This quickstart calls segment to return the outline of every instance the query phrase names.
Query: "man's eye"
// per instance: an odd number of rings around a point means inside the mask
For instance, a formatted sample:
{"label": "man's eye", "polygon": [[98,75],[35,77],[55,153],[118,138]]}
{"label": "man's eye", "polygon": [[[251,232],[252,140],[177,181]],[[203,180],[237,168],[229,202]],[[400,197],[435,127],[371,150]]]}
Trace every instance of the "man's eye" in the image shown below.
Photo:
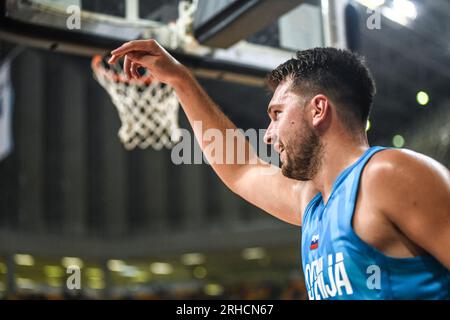
{"label": "man's eye", "polygon": [[274,110],[274,115],[277,117],[281,112],[282,111],[277,111],[279,110],[275,111]]}

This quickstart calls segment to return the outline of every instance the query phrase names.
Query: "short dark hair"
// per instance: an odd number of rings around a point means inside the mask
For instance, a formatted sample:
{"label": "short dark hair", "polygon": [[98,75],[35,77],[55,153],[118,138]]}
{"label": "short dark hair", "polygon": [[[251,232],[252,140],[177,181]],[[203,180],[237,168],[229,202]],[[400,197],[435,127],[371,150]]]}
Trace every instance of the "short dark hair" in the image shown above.
{"label": "short dark hair", "polygon": [[330,97],[336,104],[337,112],[346,126],[350,129],[358,129],[365,128],[370,112],[374,96],[376,92],[375,82],[362,57],[354,53],[344,50],[333,48],[316,48],[297,52],[296,57],[285,62],[272,71],[268,76],[268,83],[270,88],[274,91],[281,82],[288,78],[293,79],[292,88],[302,90],[303,93],[310,98],[317,94],[321,93]]}

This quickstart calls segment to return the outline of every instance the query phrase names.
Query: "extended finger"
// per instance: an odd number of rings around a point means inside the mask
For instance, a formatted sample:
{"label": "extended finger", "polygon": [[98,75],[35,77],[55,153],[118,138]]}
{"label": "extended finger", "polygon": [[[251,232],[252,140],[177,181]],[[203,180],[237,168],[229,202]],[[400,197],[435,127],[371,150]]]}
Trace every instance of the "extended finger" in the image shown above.
{"label": "extended finger", "polygon": [[134,40],[136,41],[131,41],[124,44],[120,47],[116,49],[111,52],[113,56],[120,57],[130,52],[135,51],[143,51],[150,55],[155,52],[158,46],[155,40]]}
{"label": "extended finger", "polygon": [[[145,53],[143,52],[131,51],[126,54],[132,61],[134,60],[138,60],[147,53]],[[124,55],[115,55],[113,53],[108,61],[109,64],[114,64]]]}
{"label": "extended finger", "polygon": [[115,64],[118,60],[120,57],[113,55],[112,55],[110,59],[108,61],[109,64]]}
{"label": "extended finger", "polygon": [[125,56],[124,60],[124,64],[123,68],[126,75],[128,79],[131,79],[132,76],[131,71],[131,61],[128,56]]}

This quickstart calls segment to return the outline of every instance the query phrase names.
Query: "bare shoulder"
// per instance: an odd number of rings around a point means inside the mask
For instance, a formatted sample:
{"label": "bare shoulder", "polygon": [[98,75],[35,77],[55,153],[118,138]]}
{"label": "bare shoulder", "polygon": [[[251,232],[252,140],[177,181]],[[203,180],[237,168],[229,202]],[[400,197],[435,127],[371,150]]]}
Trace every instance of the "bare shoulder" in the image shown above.
{"label": "bare shoulder", "polygon": [[[407,209],[409,205],[416,205],[419,200],[422,202],[437,201],[442,201],[447,202],[450,191],[450,172],[446,167],[437,161],[427,156],[420,153],[405,149],[390,149],[376,153],[368,163],[365,169],[361,183],[363,188],[367,190],[373,200],[381,206],[399,210],[400,209]],[[428,201],[423,200],[427,197]]]}
{"label": "bare shoulder", "polygon": [[442,247],[442,243],[449,243],[450,239],[450,173],[448,169],[437,161],[429,157],[419,153],[407,150],[385,150],[374,155],[367,165],[361,179],[360,188],[366,196],[368,206],[375,215],[395,227],[395,241],[412,244],[416,247],[411,253],[419,248],[418,252],[424,250],[432,255],[448,268],[450,268],[450,256],[447,250]]}
{"label": "bare shoulder", "polygon": [[386,182],[395,180],[396,179],[403,179],[412,180],[419,179],[440,178],[448,181],[450,178],[450,171],[443,165],[434,159],[421,153],[406,149],[389,149],[376,153],[368,163],[365,170],[368,177],[375,181],[373,182],[382,182],[380,180],[387,179]]}

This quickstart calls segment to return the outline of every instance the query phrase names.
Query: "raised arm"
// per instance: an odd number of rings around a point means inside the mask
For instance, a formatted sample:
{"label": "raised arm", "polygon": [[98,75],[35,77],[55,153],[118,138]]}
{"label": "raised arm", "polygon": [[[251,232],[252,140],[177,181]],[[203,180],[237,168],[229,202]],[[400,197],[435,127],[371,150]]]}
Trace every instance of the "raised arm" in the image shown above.
{"label": "raised arm", "polygon": [[[124,69],[129,77],[139,78],[137,70],[140,66],[148,69],[156,80],[170,85],[174,88],[182,106],[193,129],[196,137],[209,162],[222,181],[234,192],[253,204],[276,217],[286,222],[297,225],[301,225],[301,217],[305,207],[315,192],[314,188],[308,183],[290,179],[283,176],[280,169],[272,166],[257,158],[257,154],[242,134],[236,134],[232,145],[223,142],[223,148],[222,159],[232,158],[244,161],[223,162],[215,161],[217,154],[211,154],[208,150],[208,146],[212,141],[204,138],[204,132],[209,129],[217,129],[226,137],[226,130],[236,130],[236,127],[210,98],[189,70],[175,59],[154,40],[139,40],[126,43],[112,52],[110,63],[115,63],[119,58],[124,57]],[[241,145],[245,145],[245,151],[244,159],[237,159],[237,148]],[[194,125],[197,121],[201,122],[201,126]]]}

